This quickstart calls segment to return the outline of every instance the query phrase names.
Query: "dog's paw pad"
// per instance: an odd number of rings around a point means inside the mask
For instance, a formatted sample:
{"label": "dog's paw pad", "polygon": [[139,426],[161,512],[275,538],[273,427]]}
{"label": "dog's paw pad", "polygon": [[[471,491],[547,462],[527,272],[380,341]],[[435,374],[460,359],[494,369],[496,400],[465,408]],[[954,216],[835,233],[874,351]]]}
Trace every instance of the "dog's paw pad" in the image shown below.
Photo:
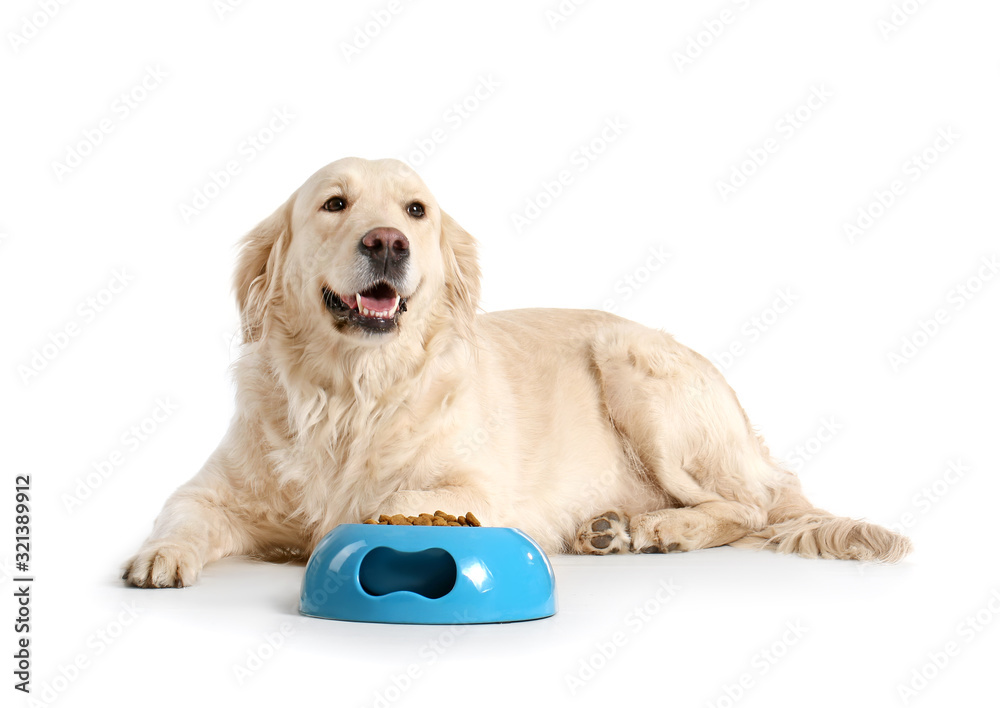
{"label": "dog's paw pad", "polygon": [[586,523],[579,529],[573,551],[583,554],[603,555],[614,554],[630,550],[630,540],[627,515],[620,512],[608,511]]}

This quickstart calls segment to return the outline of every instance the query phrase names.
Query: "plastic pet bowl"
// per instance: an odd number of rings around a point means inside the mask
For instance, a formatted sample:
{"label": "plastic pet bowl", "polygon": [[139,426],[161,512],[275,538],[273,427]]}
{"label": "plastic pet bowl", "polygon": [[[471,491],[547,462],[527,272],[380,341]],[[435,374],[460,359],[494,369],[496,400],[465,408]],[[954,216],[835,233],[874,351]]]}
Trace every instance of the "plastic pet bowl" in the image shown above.
{"label": "plastic pet bowl", "polygon": [[556,610],[553,572],[547,556],[531,538],[518,529],[499,527],[455,527],[342,524],[330,531],[319,543],[308,562],[301,590],[300,611],[303,615],[332,619],[372,622],[422,624],[465,624],[521,621],[552,616]]}

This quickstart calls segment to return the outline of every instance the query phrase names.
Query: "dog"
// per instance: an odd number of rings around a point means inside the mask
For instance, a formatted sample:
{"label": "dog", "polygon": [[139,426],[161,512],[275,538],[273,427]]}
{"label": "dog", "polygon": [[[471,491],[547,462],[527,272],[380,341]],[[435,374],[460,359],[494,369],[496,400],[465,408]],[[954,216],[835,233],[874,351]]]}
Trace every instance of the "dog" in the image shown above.
{"label": "dog", "polygon": [[542,309],[479,313],[480,275],[474,238],[442,210],[422,180],[401,161],[345,158],[320,169],[243,239],[234,280],[243,338],[243,353],[234,365],[238,404],[228,432],[200,471],[169,498],[142,547],[123,567],[125,582],[138,587],[181,587],[193,584],[206,564],[229,555],[246,555],[273,560],[305,558],[332,527],[383,515],[472,511],[484,525],[520,527],[550,553],[681,552],[730,544],[819,557],[895,563],[911,551],[908,539],[877,525],[830,514],[807,502],[797,477],[774,460],[719,371],[708,360],[661,332],[601,311]]}

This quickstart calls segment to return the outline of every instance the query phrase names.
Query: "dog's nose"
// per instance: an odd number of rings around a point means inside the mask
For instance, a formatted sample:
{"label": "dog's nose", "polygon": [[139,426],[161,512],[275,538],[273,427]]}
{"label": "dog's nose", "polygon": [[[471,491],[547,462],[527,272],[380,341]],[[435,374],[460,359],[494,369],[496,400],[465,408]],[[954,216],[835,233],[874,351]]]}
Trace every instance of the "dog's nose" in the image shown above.
{"label": "dog's nose", "polygon": [[391,259],[397,259],[408,255],[409,243],[405,235],[397,229],[388,227],[380,227],[371,230],[365,234],[361,241],[361,250],[376,260]]}

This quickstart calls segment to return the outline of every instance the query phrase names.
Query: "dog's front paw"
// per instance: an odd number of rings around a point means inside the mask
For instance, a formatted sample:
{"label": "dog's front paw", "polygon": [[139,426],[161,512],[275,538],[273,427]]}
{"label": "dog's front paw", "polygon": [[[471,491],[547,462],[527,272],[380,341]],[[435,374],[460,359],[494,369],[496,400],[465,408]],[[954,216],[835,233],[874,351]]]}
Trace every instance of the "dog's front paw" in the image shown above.
{"label": "dog's front paw", "polygon": [[624,512],[615,510],[605,512],[601,515],[587,522],[579,529],[574,546],[575,553],[601,555],[612,554],[630,551],[629,518]]}
{"label": "dog's front paw", "polygon": [[122,578],[130,585],[143,588],[179,588],[191,585],[195,582],[203,566],[201,556],[192,545],[182,542],[161,541],[149,544],[126,563]]}

